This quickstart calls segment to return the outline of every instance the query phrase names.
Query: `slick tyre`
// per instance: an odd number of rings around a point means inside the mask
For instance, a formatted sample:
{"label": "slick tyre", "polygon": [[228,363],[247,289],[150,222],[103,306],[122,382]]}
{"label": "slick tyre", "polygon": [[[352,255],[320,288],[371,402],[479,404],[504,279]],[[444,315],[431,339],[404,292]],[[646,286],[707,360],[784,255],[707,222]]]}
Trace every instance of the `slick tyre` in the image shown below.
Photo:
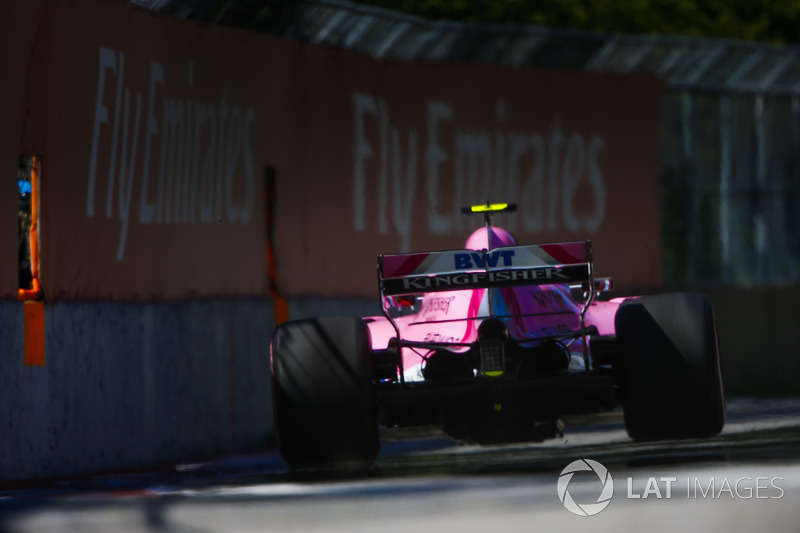
{"label": "slick tyre", "polygon": [[294,321],[279,325],[273,333],[271,344],[271,362],[275,417],[280,453],[291,468],[359,468],[368,464],[376,457],[379,447],[378,429],[372,388],[370,367],[371,343],[368,327],[361,318],[345,317],[327,317]]}
{"label": "slick tyre", "polygon": [[725,403],[721,377],[720,363],[713,309],[707,297],[699,293],[676,293],[650,296],[625,301],[619,308],[615,318],[616,334],[621,357],[620,366],[621,388],[626,429],[633,440],[653,440],[713,437],[721,431],[725,420]]}

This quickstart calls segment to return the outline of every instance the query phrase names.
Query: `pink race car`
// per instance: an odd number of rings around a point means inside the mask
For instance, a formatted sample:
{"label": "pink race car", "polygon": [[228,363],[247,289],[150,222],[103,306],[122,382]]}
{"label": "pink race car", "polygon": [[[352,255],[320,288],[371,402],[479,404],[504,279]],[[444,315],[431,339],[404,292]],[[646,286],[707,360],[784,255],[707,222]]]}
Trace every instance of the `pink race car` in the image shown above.
{"label": "pink race car", "polygon": [[495,211],[514,211],[513,203],[466,207],[463,212],[484,214],[486,224],[470,235],[464,249],[378,256],[378,279],[383,317],[327,317],[294,321],[278,325],[271,340],[271,361],[276,425],[281,455],[292,468],[370,462],[379,452],[379,428],[437,424],[455,439],[483,444],[543,440],[561,435],[561,416],[623,408],[627,432],[634,441],[717,436],[724,424],[725,408],[713,311],[709,300],[700,293],[681,293],[610,299],[599,298],[613,287],[610,278],[595,278],[590,241],[519,245],[510,233],[492,224]]}

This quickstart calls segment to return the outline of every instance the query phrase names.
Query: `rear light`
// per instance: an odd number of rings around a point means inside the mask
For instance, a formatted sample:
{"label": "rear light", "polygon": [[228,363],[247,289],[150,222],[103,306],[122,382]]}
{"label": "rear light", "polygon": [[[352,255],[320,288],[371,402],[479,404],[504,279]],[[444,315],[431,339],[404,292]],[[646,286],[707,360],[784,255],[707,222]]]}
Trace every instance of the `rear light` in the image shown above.
{"label": "rear light", "polygon": [[487,376],[494,377],[502,375],[505,371],[505,358],[504,343],[502,339],[491,338],[480,341],[481,370],[483,374]]}

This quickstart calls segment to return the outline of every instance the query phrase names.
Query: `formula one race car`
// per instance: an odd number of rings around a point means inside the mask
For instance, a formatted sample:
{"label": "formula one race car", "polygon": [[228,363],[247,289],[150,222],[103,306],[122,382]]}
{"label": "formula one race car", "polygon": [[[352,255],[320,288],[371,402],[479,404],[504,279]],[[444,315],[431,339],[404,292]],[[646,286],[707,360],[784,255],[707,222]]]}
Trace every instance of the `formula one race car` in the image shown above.
{"label": "formula one race car", "polygon": [[271,362],[276,426],[281,454],[292,468],[371,462],[379,452],[379,425],[387,428],[435,424],[457,440],[482,444],[545,440],[560,435],[560,417],[623,407],[626,430],[633,440],[650,440],[712,437],[721,431],[726,416],[713,311],[709,300],[700,293],[680,293],[600,300],[599,295],[612,289],[611,279],[594,277],[591,242],[583,241],[518,246],[512,234],[492,224],[494,212],[515,210],[513,205],[495,204],[466,208],[461,211],[484,214],[486,224],[470,236],[464,249],[378,256],[378,283],[384,317],[328,317],[293,321],[278,325],[271,340]]}

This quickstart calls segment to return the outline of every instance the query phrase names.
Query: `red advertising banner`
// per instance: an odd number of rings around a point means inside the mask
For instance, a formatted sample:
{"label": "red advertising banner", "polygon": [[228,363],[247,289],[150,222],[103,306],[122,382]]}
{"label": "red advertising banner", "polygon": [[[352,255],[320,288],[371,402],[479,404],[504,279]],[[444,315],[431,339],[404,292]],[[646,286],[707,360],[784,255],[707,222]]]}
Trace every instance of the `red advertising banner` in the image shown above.
{"label": "red advertising banner", "polygon": [[[30,4],[36,24],[0,23],[24,47],[17,58],[2,58],[4,72],[13,72],[0,106],[9,123],[0,124],[0,162],[8,168],[23,154],[41,156],[41,283],[48,299],[153,300],[210,296],[267,295],[265,173],[274,168],[276,179],[275,258],[280,287],[286,295],[372,296],[376,291],[376,254],[460,247],[480,220],[459,215],[460,206],[485,202],[517,202],[518,214],[497,216],[497,223],[518,234],[520,243],[592,239],[598,274],[615,276],[619,284],[641,288],[661,283],[657,137],[663,83],[651,78],[460,65],[381,62],[353,53],[158,15],[117,0],[52,0]],[[11,200],[0,200],[0,246],[11,247]],[[0,296],[9,296],[15,262],[0,262]]]}
{"label": "red advertising banner", "polygon": [[[283,178],[280,225],[279,243],[282,286],[290,293],[306,293],[310,287],[325,294],[374,294],[375,255],[383,253],[459,248],[482,220],[460,215],[460,206],[489,202],[517,202],[518,213],[497,216],[496,223],[517,234],[520,244],[592,239],[598,274],[614,276],[621,286],[645,288],[661,282],[661,262],[657,136],[664,83],[654,78],[448,64],[387,63],[336,50],[304,46],[295,63],[303,65],[296,85],[305,88],[291,127],[297,157]],[[298,180],[313,186],[296,188]]]}
{"label": "red advertising banner", "polygon": [[280,54],[281,44],[259,35],[199,25],[150,13],[118,2],[87,0],[49,2],[40,32],[44,42],[30,82],[39,96],[36,118],[43,126],[26,137],[27,144],[40,148],[43,158],[41,213],[42,285],[49,299],[153,299],[224,295],[264,295],[267,287],[265,252],[264,167],[269,158],[267,126],[271,121],[270,105],[275,105],[268,88],[274,84],[269,57],[250,56],[248,50],[269,50]]}

